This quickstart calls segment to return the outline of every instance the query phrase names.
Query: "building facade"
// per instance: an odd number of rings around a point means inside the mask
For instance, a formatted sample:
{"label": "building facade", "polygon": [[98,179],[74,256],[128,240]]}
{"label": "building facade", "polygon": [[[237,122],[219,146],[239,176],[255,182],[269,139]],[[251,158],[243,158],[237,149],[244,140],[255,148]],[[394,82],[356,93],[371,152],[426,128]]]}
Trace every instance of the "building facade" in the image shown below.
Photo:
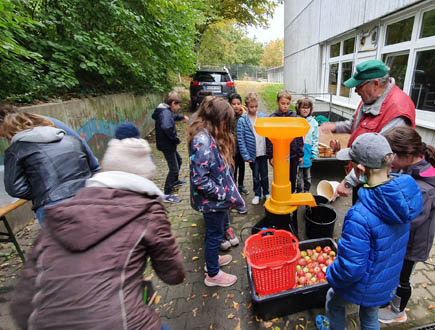
{"label": "building facade", "polygon": [[346,88],[343,84],[354,73],[357,64],[370,59],[379,59],[384,61],[390,69],[390,74],[395,80],[397,85],[410,95],[416,106],[417,111],[417,129],[427,144],[435,145],[435,1],[431,0],[420,1],[412,0],[301,0],[297,1],[285,0],[284,38],[285,42],[284,61],[284,83],[287,89],[296,94],[307,94],[315,98],[317,110],[330,109],[349,119],[360,102],[360,98],[353,89]]}

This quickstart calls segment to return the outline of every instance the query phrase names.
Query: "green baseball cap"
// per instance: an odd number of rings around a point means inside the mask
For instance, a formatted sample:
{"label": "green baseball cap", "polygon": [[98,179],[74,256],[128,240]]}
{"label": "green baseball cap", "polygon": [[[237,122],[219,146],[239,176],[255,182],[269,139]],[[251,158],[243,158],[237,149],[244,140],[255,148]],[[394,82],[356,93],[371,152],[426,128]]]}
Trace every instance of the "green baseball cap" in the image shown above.
{"label": "green baseball cap", "polygon": [[371,79],[380,78],[388,74],[388,70],[386,66],[382,61],[378,60],[368,60],[357,65],[356,71],[352,77],[344,82],[344,85],[349,88],[355,87],[359,85],[365,81]]}

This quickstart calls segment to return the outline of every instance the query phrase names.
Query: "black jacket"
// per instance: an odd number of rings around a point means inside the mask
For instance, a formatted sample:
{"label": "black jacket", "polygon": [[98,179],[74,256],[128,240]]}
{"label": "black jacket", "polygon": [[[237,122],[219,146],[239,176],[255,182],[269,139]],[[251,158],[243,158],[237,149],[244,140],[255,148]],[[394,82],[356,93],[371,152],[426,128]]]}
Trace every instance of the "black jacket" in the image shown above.
{"label": "black jacket", "polygon": [[[302,158],[304,155],[304,142],[302,137],[297,137],[291,142],[290,147],[290,158]],[[285,114],[282,113],[278,110],[276,110],[275,113],[271,114],[270,117],[300,117],[294,113],[294,112],[290,110]],[[273,146],[272,142],[268,139],[266,137],[266,155],[268,159],[269,159],[273,158]]]}
{"label": "black jacket", "polygon": [[11,196],[33,201],[33,210],[50,202],[72,197],[85,184],[85,180],[91,177],[91,171],[86,151],[81,142],[76,138],[66,135],[64,131],[53,127],[37,127],[23,131],[14,136],[9,147],[5,152],[5,165],[4,182],[6,191]]}
{"label": "black jacket", "polygon": [[163,151],[175,151],[177,146],[180,142],[179,137],[178,139],[175,123],[175,121],[183,120],[185,116],[173,114],[170,109],[169,105],[162,103],[157,106],[152,115],[152,117],[155,121],[156,146],[158,150]]}
{"label": "black jacket", "polygon": [[413,261],[425,261],[429,256],[433,243],[435,228],[435,169],[426,160],[422,159],[421,161],[408,167],[404,173],[411,175],[416,181],[422,193],[423,199],[423,210],[411,223],[410,233],[407,248],[405,259]]}

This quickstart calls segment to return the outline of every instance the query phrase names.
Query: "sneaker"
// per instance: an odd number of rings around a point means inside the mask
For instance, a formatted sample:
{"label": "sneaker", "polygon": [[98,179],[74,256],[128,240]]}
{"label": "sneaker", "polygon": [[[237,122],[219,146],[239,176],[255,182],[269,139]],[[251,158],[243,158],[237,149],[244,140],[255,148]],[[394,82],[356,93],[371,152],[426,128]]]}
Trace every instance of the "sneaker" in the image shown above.
{"label": "sneaker", "polygon": [[255,196],[252,200],[251,204],[252,203],[254,205],[255,205],[259,204],[260,198],[259,196]]}
{"label": "sneaker", "polygon": [[239,240],[235,234],[234,233],[232,229],[233,228],[229,228],[227,229],[226,230],[224,236],[226,240],[230,242],[231,246],[235,246],[239,245]]}
{"label": "sneaker", "polygon": [[222,251],[226,251],[227,250],[231,247],[231,243],[228,240],[224,239],[223,239],[221,243],[220,248]]}
{"label": "sneaker", "polygon": [[172,187],[174,188],[182,185],[186,184],[186,181],[181,180],[177,180],[173,185]]}
{"label": "sneaker", "polygon": [[217,275],[213,277],[209,277],[208,274],[206,276],[204,280],[205,285],[211,287],[213,286],[228,287],[234,284],[237,280],[237,276],[226,273],[221,270],[220,269]]}
{"label": "sneaker", "polygon": [[165,195],[164,200],[164,202],[171,203],[179,203],[183,200],[173,195]]}
{"label": "sneaker", "polygon": [[[227,265],[232,261],[232,256],[230,255],[219,255],[218,258],[218,262],[220,267]],[[207,266],[205,263],[204,267],[204,271],[207,272]]]}
{"label": "sneaker", "polygon": [[388,306],[384,308],[380,308],[378,314],[378,320],[382,323],[388,324],[393,323],[402,323],[407,321],[407,316],[405,311],[399,312],[394,312],[391,307],[391,305],[388,305]]}
{"label": "sneaker", "polygon": [[322,315],[318,314],[320,315],[317,315],[315,320],[317,329],[320,330],[325,330],[330,329],[330,325],[329,320],[326,316]]}
{"label": "sneaker", "polygon": [[270,198],[272,196],[270,194],[266,194],[265,197],[266,200]]}
{"label": "sneaker", "polygon": [[240,214],[244,214],[248,213],[248,209],[247,211],[246,207],[240,207],[236,209],[232,209],[232,212],[235,212]]}
{"label": "sneaker", "polygon": [[242,186],[238,186],[238,189],[240,193],[244,195],[248,195],[249,193],[249,192],[246,188],[245,186],[241,185]]}

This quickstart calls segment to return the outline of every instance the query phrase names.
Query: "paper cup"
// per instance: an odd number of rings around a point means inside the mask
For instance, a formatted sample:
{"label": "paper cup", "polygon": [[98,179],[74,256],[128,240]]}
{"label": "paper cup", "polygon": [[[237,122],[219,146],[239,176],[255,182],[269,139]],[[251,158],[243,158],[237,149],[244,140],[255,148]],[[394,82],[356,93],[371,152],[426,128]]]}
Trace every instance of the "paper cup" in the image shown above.
{"label": "paper cup", "polygon": [[317,186],[317,194],[325,197],[329,200],[327,201],[332,201],[334,195],[337,188],[340,183],[336,181],[321,180]]}

